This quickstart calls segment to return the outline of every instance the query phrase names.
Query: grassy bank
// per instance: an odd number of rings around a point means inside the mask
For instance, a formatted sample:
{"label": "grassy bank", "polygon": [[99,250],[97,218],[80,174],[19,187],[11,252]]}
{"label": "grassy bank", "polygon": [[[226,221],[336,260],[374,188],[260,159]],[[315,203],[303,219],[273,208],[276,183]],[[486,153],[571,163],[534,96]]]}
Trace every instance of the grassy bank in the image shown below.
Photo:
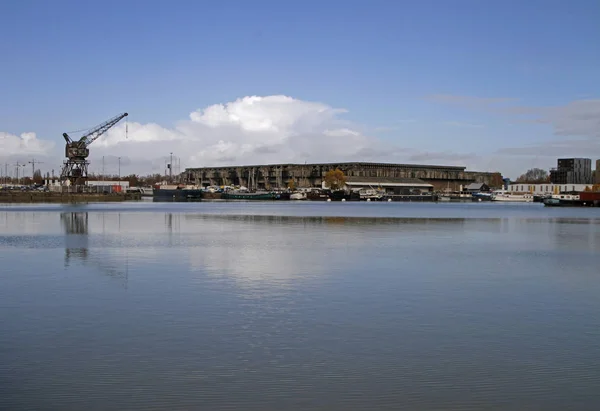
{"label": "grassy bank", "polygon": [[66,193],[44,192],[30,192],[8,191],[0,192],[0,203],[70,203],[93,202],[116,202],[130,200],[141,200],[141,193],[118,193],[104,194],[82,193]]}

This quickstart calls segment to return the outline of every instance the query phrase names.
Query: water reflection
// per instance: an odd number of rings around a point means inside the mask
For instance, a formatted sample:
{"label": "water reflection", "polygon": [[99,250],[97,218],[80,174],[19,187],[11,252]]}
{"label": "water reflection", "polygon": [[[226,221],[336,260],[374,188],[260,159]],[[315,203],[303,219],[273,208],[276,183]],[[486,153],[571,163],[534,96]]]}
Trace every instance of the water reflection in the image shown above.
{"label": "water reflection", "polygon": [[[183,214],[185,223],[179,228],[187,231],[186,239],[189,249],[189,262],[192,270],[202,276],[207,275],[233,280],[240,289],[259,295],[270,294],[317,282],[327,281],[332,274],[349,271],[355,258],[371,262],[370,266],[374,269],[383,264],[394,262],[387,251],[395,249],[414,249],[418,254],[426,250],[427,243],[452,241],[452,237],[470,227],[474,229],[480,226],[463,218],[376,218],[245,215],[217,215]],[[496,231],[500,230],[501,218],[483,221],[492,225]]]}
{"label": "water reflection", "polygon": [[[101,248],[96,249],[96,256],[91,252],[89,244],[90,238],[89,217],[88,212],[64,212],[60,214],[60,218],[65,234],[65,257],[64,264],[65,268],[69,267],[73,260],[81,262],[85,265],[90,265],[106,275],[120,280],[125,289],[128,283],[129,261],[126,254],[124,264],[117,264],[112,262],[108,259],[102,257],[102,252]],[[120,215],[119,213],[118,226],[120,229]]]}
{"label": "water reflection", "polygon": [[[204,204],[178,213],[175,207],[142,213],[121,208],[108,213],[96,205],[95,212],[83,207],[31,214],[0,215],[0,285],[0,386],[7,386],[0,398],[0,409],[59,409],[146,410],[150,409],[271,410],[326,409],[336,411],[397,409],[440,410],[511,409],[598,410],[600,303],[600,278],[597,267],[600,240],[597,219],[526,218],[514,211],[492,218],[473,218],[471,206],[449,218],[432,212],[430,217],[339,217],[244,215],[202,215]],[[125,292],[112,279],[119,279],[127,286],[130,260],[132,290]],[[63,247],[70,266],[63,270]]]}
{"label": "water reflection", "polygon": [[60,219],[65,231],[65,267],[68,267],[72,257],[78,258],[84,261],[88,259],[88,235],[89,231],[88,220],[88,212],[69,212],[69,213],[60,213]]}

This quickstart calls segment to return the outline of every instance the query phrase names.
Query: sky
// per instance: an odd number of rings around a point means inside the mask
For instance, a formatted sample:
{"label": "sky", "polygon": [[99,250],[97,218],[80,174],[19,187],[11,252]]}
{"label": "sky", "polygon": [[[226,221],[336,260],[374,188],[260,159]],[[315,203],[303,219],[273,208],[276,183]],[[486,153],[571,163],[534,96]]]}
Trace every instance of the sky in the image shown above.
{"label": "sky", "polygon": [[64,157],[63,132],[88,129],[124,111],[130,115],[91,145],[90,171],[116,174],[120,163],[120,175],[162,173],[172,152],[181,168],[191,167],[298,162],[372,161],[402,163],[460,165],[475,171],[497,171],[513,179],[532,167],[552,168],[559,157],[585,157],[600,160],[600,2],[591,0],[556,1],[552,0],[421,0],[185,1],[112,1],[92,2],[25,0],[0,0],[0,174],[15,173],[15,163],[28,164],[21,173],[32,174],[30,161],[37,160],[42,172],[59,171]]}

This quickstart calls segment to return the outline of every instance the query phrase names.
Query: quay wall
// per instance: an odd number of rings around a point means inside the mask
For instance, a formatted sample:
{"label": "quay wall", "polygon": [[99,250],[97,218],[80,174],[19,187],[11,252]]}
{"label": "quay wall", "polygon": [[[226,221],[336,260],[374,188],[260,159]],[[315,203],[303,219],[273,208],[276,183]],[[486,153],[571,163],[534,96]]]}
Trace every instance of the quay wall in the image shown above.
{"label": "quay wall", "polygon": [[347,177],[370,177],[420,179],[433,185],[435,190],[439,191],[449,189],[456,191],[462,186],[475,182],[485,183],[492,186],[495,179],[499,178],[499,173],[466,171],[466,167],[455,166],[422,165],[379,163],[349,162],[351,163],[289,164],[213,167],[187,168],[184,172],[184,177],[189,184],[206,186],[213,185],[241,185],[254,189],[263,189],[284,188],[292,184],[296,187],[321,187],[324,176],[329,170],[340,169]]}
{"label": "quay wall", "polygon": [[80,193],[41,192],[30,192],[8,191],[4,191],[0,193],[0,203],[70,203],[93,202],[116,202],[130,200],[141,200],[141,193],[114,193],[110,194]]}

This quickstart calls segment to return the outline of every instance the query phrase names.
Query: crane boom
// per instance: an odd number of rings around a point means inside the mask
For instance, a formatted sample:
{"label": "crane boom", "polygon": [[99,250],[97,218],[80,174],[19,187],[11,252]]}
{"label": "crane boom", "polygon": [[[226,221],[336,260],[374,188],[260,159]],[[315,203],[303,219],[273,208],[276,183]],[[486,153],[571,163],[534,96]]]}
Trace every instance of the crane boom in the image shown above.
{"label": "crane boom", "polygon": [[87,147],[121,120],[129,114],[125,112],[103,123],[97,127],[87,134],[81,137],[79,141],[80,145],[83,144]]}
{"label": "crane boom", "polygon": [[[78,148],[86,148],[97,139],[115,125],[121,120],[129,114],[125,112],[114,117],[97,126],[90,131],[79,139],[76,143],[77,143]],[[74,143],[73,142],[70,137],[67,133],[63,133],[63,137],[68,144]]]}

